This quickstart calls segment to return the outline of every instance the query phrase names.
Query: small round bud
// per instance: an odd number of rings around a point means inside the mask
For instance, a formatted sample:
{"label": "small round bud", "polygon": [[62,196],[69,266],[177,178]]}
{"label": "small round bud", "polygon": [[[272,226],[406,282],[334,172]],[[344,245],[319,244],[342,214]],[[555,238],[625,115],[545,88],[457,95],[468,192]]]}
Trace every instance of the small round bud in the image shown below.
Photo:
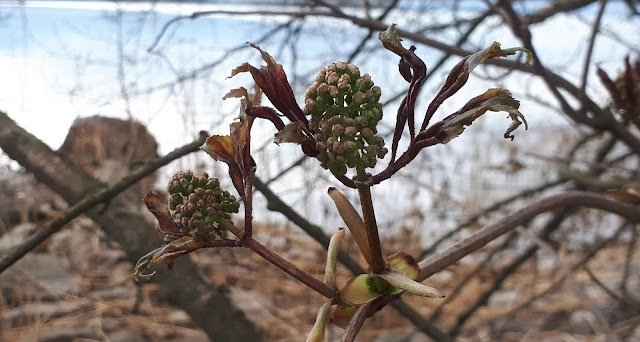
{"label": "small round bud", "polygon": [[334,85],[331,85],[328,87],[328,91],[331,97],[335,97],[334,98],[338,96],[339,91],[338,87]]}
{"label": "small round bud", "polygon": [[361,134],[362,134],[363,137],[368,138],[373,137],[374,135],[373,131],[369,128],[367,127],[363,129]]}
{"label": "small round bud", "polygon": [[344,132],[344,128],[342,125],[338,124],[334,125],[333,124],[332,130],[332,134],[335,136],[339,136],[343,134]]}
{"label": "small round bud", "polygon": [[342,75],[341,75],[337,85],[338,89],[344,91],[347,89],[350,83],[350,78],[348,74],[344,74]]}
{"label": "small round bud", "polygon": [[327,84],[332,85],[337,85],[339,78],[339,77],[336,72],[332,71],[328,71],[326,79],[327,79]]}
{"label": "small round bud", "polygon": [[365,102],[366,96],[362,91],[358,91],[353,95],[352,100],[359,104],[361,104]]}
{"label": "small round bud", "polygon": [[[238,213],[239,203],[229,192],[220,188],[219,179],[209,177],[207,173],[194,177],[191,172],[178,172],[172,178],[168,187],[170,195],[169,211],[178,229],[183,236],[190,236],[199,241],[208,241],[222,237],[220,228],[220,224],[224,222],[224,226],[229,225],[230,213]],[[176,187],[176,183],[181,185]]]}
{"label": "small round bud", "polygon": [[345,129],[344,134],[348,137],[354,137],[356,135],[357,131],[356,127],[352,126],[349,126]]}
{"label": "small round bud", "polygon": [[382,118],[382,105],[378,102],[382,93],[379,87],[375,86],[369,74],[361,74],[359,69],[354,65],[343,62],[335,62],[320,71],[314,84],[307,92],[304,113],[311,116],[309,120],[309,126],[316,141],[317,157],[323,167],[331,169],[335,173],[344,174],[347,167],[368,167],[375,164],[375,160],[378,155],[383,155],[384,140],[380,145],[375,135],[377,131],[376,126]]}

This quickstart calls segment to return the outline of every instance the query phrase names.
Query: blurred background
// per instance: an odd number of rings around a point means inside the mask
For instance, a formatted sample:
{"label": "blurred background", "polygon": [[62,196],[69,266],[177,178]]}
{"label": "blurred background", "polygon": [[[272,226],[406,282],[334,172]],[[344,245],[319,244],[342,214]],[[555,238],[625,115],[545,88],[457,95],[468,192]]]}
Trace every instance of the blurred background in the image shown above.
{"label": "blurred background", "polygon": [[[255,66],[264,64],[259,53],[244,43],[253,41],[283,65],[300,105],[320,68],[338,60],[354,63],[381,88],[385,114],[378,131],[390,142],[397,109],[409,86],[397,71],[398,56],[384,49],[377,38],[378,31],[392,23],[413,35],[403,40],[426,64],[429,72],[416,106],[419,119],[459,59],[499,41],[504,48],[527,45],[512,28],[503,2],[471,0],[218,1],[1,1],[0,7],[0,111],[50,147],[58,156],[108,184],[136,170],[139,162],[161,156],[196,139],[199,131],[225,135],[239,112],[239,100],[222,98],[230,89],[254,86],[248,73],[227,79],[233,68],[247,61]],[[404,249],[420,261],[540,197],[573,189],[614,193],[638,186],[640,146],[640,88],[639,53],[640,5],[637,1],[523,0],[510,2],[515,16],[530,30],[538,67],[522,67],[523,56],[508,57],[512,64],[484,65],[474,70],[466,86],[442,105],[433,119],[439,121],[488,88],[505,87],[519,100],[530,129],[516,131],[513,142],[502,136],[509,123],[505,113],[487,113],[450,144],[428,147],[413,163],[372,190],[385,255]],[[233,189],[225,165],[198,151],[173,162],[103,207],[103,219],[81,216],[0,275],[0,340],[19,341],[297,341],[306,338],[323,298],[245,249],[200,250],[176,265],[196,275],[193,286],[175,298],[176,284],[169,284],[172,271],[159,268],[151,282],[133,283],[132,251],[109,234],[109,213],[119,209],[144,218],[146,225],[127,227],[142,239],[160,238],[140,199],[151,189],[163,192],[170,177],[180,169],[219,177],[224,188]],[[606,212],[583,209],[560,209],[540,215],[526,226],[556,251],[546,251],[519,233],[508,234],[425,281],[448,295],[445,301],[406,296],[402,299],[447,338],[469,341],[591,341],[640,338],[640,263],[637,250],[637,226]],[[330,235],[342,222],[325,190],[331,186],[341,188],[356,205],[358,194],[343,187],[315,159],[305,158],[296,144],[273,145],[273,124],[257,119],[252,132],[252,154],[258,166],[256,176],[285,204]],[[4,152],[0,157],[0,252],[16,245],[68,207],[69,199]],[[273,208],[274,198],[257,191],[253,207],[257,239],[308,271],[322,278],[326,251],[298,227],[301,223]],[[443,336],[425,332],[388,306],[365,324],[359,341],[443,341]],[[195,310],[192,301],[210,293],[213,313]],[[340,340],[342,330],[330,327],[328,340]],[[345,249],[357,259],[357,247],[349,242]],[[598,70],[615,84],[608,88]],[[338,282],[349,279],[345,268]],[[384,169],[388,156],[373,172]]]}

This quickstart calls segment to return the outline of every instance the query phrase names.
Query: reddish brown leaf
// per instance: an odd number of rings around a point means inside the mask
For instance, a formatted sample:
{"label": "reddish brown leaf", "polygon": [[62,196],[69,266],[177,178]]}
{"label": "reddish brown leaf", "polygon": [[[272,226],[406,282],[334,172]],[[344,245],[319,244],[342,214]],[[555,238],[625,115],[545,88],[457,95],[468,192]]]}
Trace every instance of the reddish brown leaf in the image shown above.
{"label": "reddish brown leaf", "polygon": [[448,116],[441,121],[433,125],[426,130],[421,132],[417,137],[418,140],[428,139],[434,136],[440,143],[445,144],[459,135],[464,131],[465,127],[471,125],[473,121],[488,111],[498,112],[503,111],[509,113],[512,123],[506,131],[503,137],[513,139],[513,135],[509,134],[523,123],[528,130],[528,127],[523,115],[518,110],[519,106],[519,102],[512,97],[510,92],[505,89],[499,88],[488,89],[484,94],[475,97],[470,100],[457,112]]}
{"label": "reddish brown leaf", "polygon": [[232,70],[231,77],[243,72],[250,72],[254,80],[258,86],[270,100],[273,105],[291,121],[301,123],[304,127],[308,127],[308,122],[301,108],[297,105],[293,91],[287,79],[287,77],[282,65],[278,64],[270,55],[255,44],[248,43],[254,48],[260,51],[263,59],[268,65],[262,66],[258,69],[247,63],[241,65]]}
{"label": "reddish brown leaf", "polygon": [[155,192],[151,191],[144,197],[144,202],[149,211],[155,216],[158,221],[158,225],[156,225],[156,228],[160,233],[170,235],[177,236],[181,235],[175,223],[169,212],[166,204]]}
{"label": "reddish brown leaf", "polygon": [[277,133],[275,134],[274,141],[276,144],[285,143],[292,143],[301,144],[304,138],[304,136],[302,132],[302,128],[299,123],[290,123]]}

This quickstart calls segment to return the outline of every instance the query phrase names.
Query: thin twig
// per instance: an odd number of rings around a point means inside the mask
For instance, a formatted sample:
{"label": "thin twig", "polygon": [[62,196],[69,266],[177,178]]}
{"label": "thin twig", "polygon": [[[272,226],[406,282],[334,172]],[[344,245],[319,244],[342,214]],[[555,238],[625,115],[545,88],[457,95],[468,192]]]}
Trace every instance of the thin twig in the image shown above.
{"label": "thin twig", "polygon": [[592,271],[586,264],[584,269],[593,282],[612,298],[612,299],[616,301],[623,307],[628,307],[632,308],[636,312],[640,313],[640,306],[636,301],[631,298],[623,298],[623,293],[622,295],[617,293],[612,289],[602,282]]}
{"label": "thin twig", "polygon": [[[566,275],[562,274],[548,287],[544,290],[532,296],[531,297],[507,312],[491,318],[492,321],[502,317],[513,317],[518,312],[528,307],[536,300],[554,291],[566,279]],[[621,224],[611,237],[608,238],[597,243],[593,246],[584,254],[580,260],[576,262],[571,266],[571,270],[575,271],[586,264],[610,243],[618,239],[620,234],[628,224]]]}
{"label": "thin twig", "polygon": [[501,207],[514,201],[523,198],[528,197],[534,194],[555,186],[563,183],[566,180],[558,179],[518,193],[503,200],[497,202],[477,214],[472,216],[452,230],[447,233],[434,242],[430,247],[424,250],[421,254],[420,259],[435,252],[436,249],[444,242],[467,227],[477,222],[482,217],[501,208]]}
{"label": "thin twig", "polygon": [[[498,291],[507,280],[510,277],[515,274],[519,267],[533,257],[538,249],[538,246],[533,245],[503,268],[499,274],[495,276],[491,285],[487,290],[480,294],[472,304],[462,313],[458,317],[455,324],[449,331],[451,335],[456,336],[468,320],[483,306],[487,304],[490,297]],[[547,240],[552,232],[559,228],[566,218],[575,212],[575,209],[564,209],[555,214],[544,226],[542,230],[539,234],[541,238]]]}
{"label": "thin twig", "polygon": [[620,286],[620,290],[627,295],[628,283],[630,278],[631,272],[631,265],[633,258],[634,253],[638,240],[638,234],[637,227],[633,225],[630,225],[631,236],[626,253],[624,269],[622,278]]}
{"label": "thin twig", "polygon": [[519,233],[527,237],[553,257],[556,263],[562,270],[572,285],[579,298],[588,305],[597,323],[594,327],[596,331],[607,336],[607,341],[618,341],[617,337],[612,332],[607,320],[586,293],[582,285],[577,280],[575,275],[558,254],[549,244],[525,229],[518,227],[517,229]]}
{"label": "thin twig", "polygon": [[353,342],[355,339],[362,326],[368,317],[368,305],[361,305],[357,310],[351,320],[345,331],[344,335],[340,341],[343,342]]}
{"label": "thin twig", "polygon": [[[592,33],[590,37],[588,47],[586,53],[581,79],[581,87],[580,85],[578,100],[582,102],[586,95],[586,89],[589,72],[589,67],[590,65],[596,38],[599,31],[600,23],[608,0],[600,0],[600,6],[593,25],[592,29]],[[580,109],[579,115],[585,115],[586,108],[584,104],[583,104]]]}
{"label": "thin twig", "polygon": [[[178,74],[176,80],[161,84],[138,91],[129,93],[131,97],[147,94],[160,90],[169,88],[172,89],[178,84],[189,80],[196,79],[200,75],[220,65],[228,59],[232,55],[237,52],[250,48],[248,44],[244,43],[225,50],[225,53],[219,58],[185,74],[181,75]],[[253,43],[260,44],[275,34],[282,29],[290,26],[295,19],[289,21],[276,26],[270,30],[266,31],[263,35],[256,39],[252,40]],[[159,53],[155,50],[150,53],[160,56],[162,58],[163,54]],[[168,61],[163,58],[166,62]]]}
{"label": "thin twig", "polygon": [[498,252],[506,250],[516,235],[515,233],[511,233],[500,246],[493,249],[475,269],[467,274],[464,278],[460,280],[455,288],[447,293],[447,297],[438,305],[429,318],[431,320],[437,320],[442,313],[445,307],[452,301],[457,298],[457,294],[461,292],[466,286],[472,284],[471,279],[484,269]]}
{"label": "thin twig", "polygon": [[[351,53],[347,59],[347,63],[351,63],[356,57],[363,49],[366,44],[371,38],[376,30],[370,28],[365,36]],[[383,21],[391,11],[397,4],[400,0],[393,0],[387,7],[375,20],[379,21]]]}
{"label": "thin twig", "polygon": [[317,11],[313,10],[307,11],[267,11],[269,10],[261,11],[262,10],[254,11],[237,11],[215,10],[207,11],[195,12],[189,15],[182,16],[178,16],[166,22],[148,49],[149,53],[154,50],[169,28],[178,22],[185,20],[193,20],[204,16],[223,15],[252,15],[275,16],[284,15],[296,18],[302,18],[306,16],[320,16],[328,14],[326,11]]}
{"label": "thin twig", "polygon": [[95,193],[86,196],[71,208],[64,212],[44,226],[38,229],[22,244],[4,253],[0,258],[0,274],[54,233],[58,232],[63,226],[75,218],[99,204],[107,202],[123,191],[136,183],[143,178],[150,175],[161,167],[185,155],[199,150],[199,148],[204,142],[209,133],[201,131],[198,139],[173,151],[161,158],[145,163],[144,167],[137,171],[129,175],[124,177],[116,183]]}
{"label": "thin twig", "polygon": [[601,209],[621,216],[633,223],[640,223],[640,211],[638,206],[620,203],[606,196],[579,191],[568,191],[541,199],[516,212],[506,216],[497,222],[483,228],[467,238],[457,243],[443,251],[428,258],[419,263],[420,271],[417,280],[421,281],[449,266],[498,237],[528,222],[540,214],[552,210],[570,207],[587,207]]}

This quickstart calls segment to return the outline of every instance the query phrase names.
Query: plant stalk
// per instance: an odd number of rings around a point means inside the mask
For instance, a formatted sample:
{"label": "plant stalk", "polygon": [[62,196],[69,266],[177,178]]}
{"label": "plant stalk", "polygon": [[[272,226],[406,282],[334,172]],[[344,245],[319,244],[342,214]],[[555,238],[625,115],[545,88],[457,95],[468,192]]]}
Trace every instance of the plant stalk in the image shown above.
{"label": "plant stalk", "polygon": [[306,285],[317,292],[326,297],[332,299],[338,296],[337,291],[331,287],[307,272],[299,268],[277,254],[253,238],[245,237],[244,243],[244,247],[250,248],[253,251],[265,259],[285,272]]}
{"label": "plant stalk", "polygon": [[357,167],[357,179],[359,182],[357,187],[360,199],[367,236],[371,254],[371,266],[374,273],[382,273],[386,266],[382,253],[375,215],[371,196],[370,185],[362,184],[368,180],[368,177],[363,168]]}

